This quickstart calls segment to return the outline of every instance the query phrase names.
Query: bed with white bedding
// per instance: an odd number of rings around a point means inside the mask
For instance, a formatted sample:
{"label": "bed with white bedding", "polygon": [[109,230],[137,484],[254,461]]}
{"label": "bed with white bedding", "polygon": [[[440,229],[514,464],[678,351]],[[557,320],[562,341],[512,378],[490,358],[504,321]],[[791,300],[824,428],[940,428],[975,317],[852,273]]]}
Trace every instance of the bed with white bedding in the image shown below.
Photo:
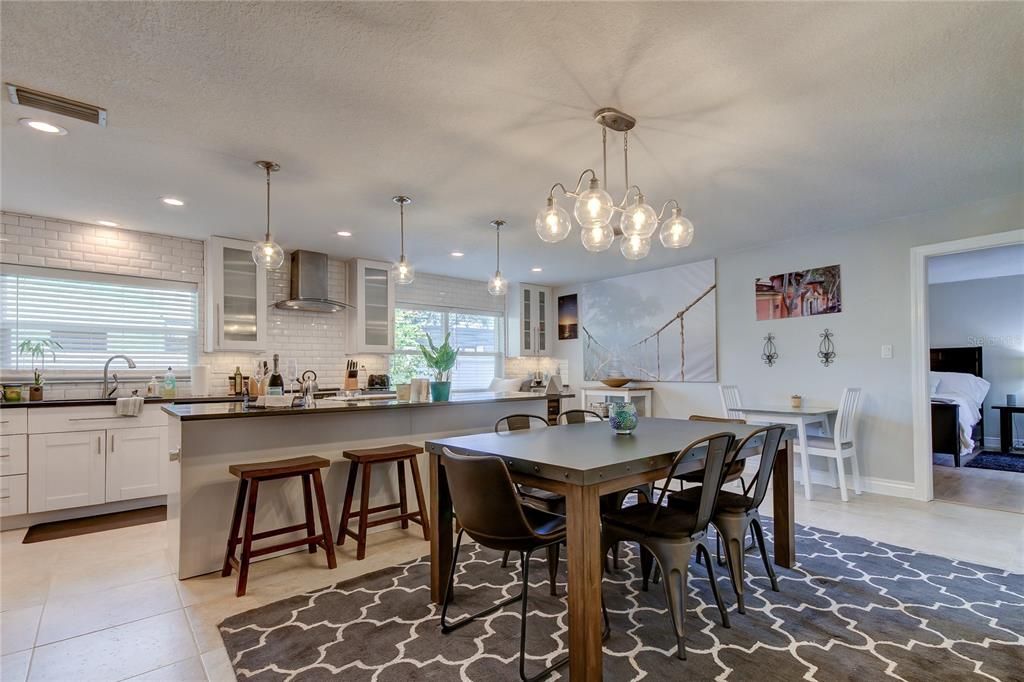
{"label": "bed with white bedding", "polygon": [[960,456],[970,453],[978,442],[983,442],[984,434],[983,422],[984,402],[990,387],[989,382],[982,378],[982,347],[977,347],[932,349],[929,380],[932,405],[932,424],[933,452],[953,455],[956,466],[960,466]]}

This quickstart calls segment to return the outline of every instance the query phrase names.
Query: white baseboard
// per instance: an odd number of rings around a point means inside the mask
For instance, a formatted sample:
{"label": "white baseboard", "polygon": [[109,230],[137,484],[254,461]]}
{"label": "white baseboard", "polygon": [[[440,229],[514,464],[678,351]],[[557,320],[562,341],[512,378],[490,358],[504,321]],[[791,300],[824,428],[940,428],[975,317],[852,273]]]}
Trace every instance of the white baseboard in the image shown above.
{"label": "white baseboard", "polygon": [[[874,477],[868,477],[861,475],[862,492],[905,498],[915,498],[915,488],[914,483]],[[811,468],[811,483],[832,487],[836,483],[829,471]],[[853,485],[851,475],[846,475],[847,490],[853,495]],[[796,473],[794,477],[797,482],[802,481],[802,473],[798,464],[794,469]]]}

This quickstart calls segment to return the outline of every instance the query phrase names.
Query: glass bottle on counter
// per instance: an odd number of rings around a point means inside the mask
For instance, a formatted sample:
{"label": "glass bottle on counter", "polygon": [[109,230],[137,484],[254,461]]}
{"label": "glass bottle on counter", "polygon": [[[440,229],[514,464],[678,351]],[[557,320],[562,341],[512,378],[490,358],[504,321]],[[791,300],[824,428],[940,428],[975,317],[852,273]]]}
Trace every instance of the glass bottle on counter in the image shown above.
{"label": "glass bottle on counter", "polygon": [[279,370],[279,355],[275,353],[273,356],[273,369],[268,382],[267,395],[284,395],[284,382]]}
{"label": "glass bottle on counter", "polygon": [[160,393],[160,383],[157,379],[156,376],[152,376],[146,387],[146,397],[159,397]]}
{"label": "glass bottle on counter", "polygon": [[235,396],[241,396],[243,391],[244,379],[239,366],[236,365],[236,369],[233,378],[232,389]]}
{"label": "glass bottle on counter", "polygon": [[176,398],[176,378],[171,366],[168,369],[164,377],[162,388],[162,397],[167,398]]}

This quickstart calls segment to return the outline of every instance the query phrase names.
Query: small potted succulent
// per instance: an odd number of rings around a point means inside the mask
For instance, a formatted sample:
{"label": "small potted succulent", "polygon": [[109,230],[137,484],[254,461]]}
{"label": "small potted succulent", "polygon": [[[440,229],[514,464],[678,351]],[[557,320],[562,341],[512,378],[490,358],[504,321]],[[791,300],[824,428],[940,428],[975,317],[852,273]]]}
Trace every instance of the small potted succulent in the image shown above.
{"label": "small potted succulent", "polygon": [[450,333],[445,336],[444,342],[438,347],[427,334],[428,347],[418,343],[422,354],[428,366],[434,373],[435,381],[430,382],[431,399],[435,402],[449,401],[451,387],[450,374],[456,363],[459,350],[452,347],[449,342]]}
{"label": "small potted succulent", "polygon": [[[32,359],[33,371],[33,382],[29,389],[29,401],[41,401],[43,397],[43,389],[44,379],[42,373],[45,369],[45,359],[48,354],[55,360],[55,351],[63,349],[59,342],[49,339],[26,339],[18,345],[19,355],[30,355]],[[35,367],[38,360],[42,368]]]}
{"label": "small potted succulent", "polygon": [[802,404],[802,396],[798,394],[793,394],[790,398],[792,408],[797,409],[801,408]]}

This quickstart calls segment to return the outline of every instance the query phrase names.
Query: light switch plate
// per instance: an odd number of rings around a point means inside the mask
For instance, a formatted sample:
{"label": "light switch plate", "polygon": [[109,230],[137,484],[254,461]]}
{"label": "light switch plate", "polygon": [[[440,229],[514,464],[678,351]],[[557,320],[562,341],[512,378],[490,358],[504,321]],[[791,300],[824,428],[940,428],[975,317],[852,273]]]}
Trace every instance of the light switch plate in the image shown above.
{"label": "light switch plate", "polygon": [[893,346],[889,344],[881,345],[881,358],[886,359],[891,359],[893,356]]}

